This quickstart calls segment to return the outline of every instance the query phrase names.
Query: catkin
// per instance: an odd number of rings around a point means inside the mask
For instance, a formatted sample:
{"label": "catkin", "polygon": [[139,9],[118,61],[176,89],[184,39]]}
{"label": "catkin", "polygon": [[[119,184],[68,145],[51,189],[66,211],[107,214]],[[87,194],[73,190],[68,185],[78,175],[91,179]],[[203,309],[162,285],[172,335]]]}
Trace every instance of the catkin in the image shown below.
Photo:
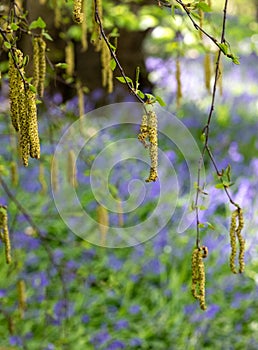
{"label": "catkin", "polygon": [[16,162],[14,161],[12,161],[10,165],[11,178],[11,182],[14,187],[16,187],[18,184],[19,180],[19,176]]}
{"label": "catkin", "polygon": [[33,84],[36,89],[37,90],[38,90],[39,80],[39,44],[38,37],[35,37],[33,40]]}
{"label": "catkin", "polygon": [[158,174],[157,167],[158,169],[158,145],[157,124],[157,116],[155,112],[154,111],[150,111],[149,113],[148,111],[148,122],[147,120],[148,127],[149,143],[150,141],[149,147],[149,151],[151,163],[150,172],[148,179],[144,180],[147,182],[154,182],[157,180]]}
{"label": "catkin", "polygon": [[67,175],[69,184],[73,187],[77,187],[78,183],[77,182],[77,174],[76,161],[75,154],[73,150],[70,150],[68,153],[68,169]]}
{"label": "catkin", "polygon": [[84,19],[82,23],[81,30],[82,30],[81,39],[82,52],[85,52],[87,50],[88,46],[87,36],[88,32],[87,14],[88,7],[87,0],[85,0],[83,3],[83,13]]}
{"label": "catkin", "polygon": [[[242,273],[244,270],[245,265],[244,261],[245,247],[245,241],[241,233],[244,226],[243,212],[241,208],[239,208],[233,212],[231,216],[230,235],[231,254],[230,255],[230,268],[232,272],[236,274],[237,272]],[[237,241],[238,239],[239,249],[239,253],[238,257],[239,265],[239,270],[237,271],[236,265],[235,260],[236,262],[237,250]],[[237,224],[237,218],[238,220],[238,227]]]}
{"label": "catkin", "polygon": [[24,313],[26,309],[26,287],[25,282],[24,280],[20,280],[17,282],[18,296],[18,308],[20,313],[20,317],[22,318],[24,317]]}
{"label": "catkin", "polygon": [[81,117],[85,114],[84,103],[84,95],[82,86],[80,81],[78,80],[77,79],[76,86],[77,93],[78,99],[79,115],[79,117]]}
{"label": "catkin", "polygon": [[45,55],[46,47],[46,43],[42,37],[40,37],[38,38],[39,56],[39,76],[38,89],[38,93],[40,97],[43,97],[44,92],[44,88],[46,72],[46,60]]}
{"label": "catkin", "polygon": [[83,17],[82,6],[82,0],[74,0],[73,3],[73,18],[74,22],[78,23],[82,23],[83,21],[84,15]]}
{"label": "catkin", "polygon": [[107,209],[103,206],[102,205],[98,205],[97,210],[97,219],[99,226],[100,233],[101,235],[101,239],[100,243],[102,246],[106,244],[106,238],[108,230],[109,224],[109,217]]}
{"label": "catkin", "polygon": [[205,295],[205,269],[204,265],[203,260],[207,255],[208,251],[207,247],[202,246],[204,247],[194,249],[193,253],[192,254],[192,281],[191,290],[192,294],[199,302],[200,306],[202,310],[206,310]]}
{"label": "catkin", "polygon": [[205,84],[206,89],[210,94],[210,88],[211,72],[211,68],[210,55],[209,53],[205,53],[204,60],[204,70]]}
{"label": "catkin", "polygon": [[[15,53],[10,52],[9,55],[9,90],[10,108],[11,120],[14,127],[17,132],[20,130],[20,100],[22,95],[24,91],[24,85],[22,77],[24,73],[23,62],[23,53],[19,50],[15,50]],[[15,58],[14,59],[12,54],[15,54]]]}
{"label": "catkin", "polygon": [[178,57],[176,60],[176,76],[177,88],[176,99],[177,107],[179,108],[181,104],[182,92],[181,75],[181,70],[180,61]]}
{"label": "catkin", "polygon": [[11,246],[8,227],[8,222],[7,207],[5,206],[0,206],[0,237],[5,246],[5,253],[6,263],[9,264],[11,263]]}
{"label": "catkin", "polygon": [[40,194],[45,195],[47,192],[47,185],[44,169],[44,167],[42,163],[40,163],[39,166],[39,172],[38,179],[41,186]]}
{"label": "catkin", "polygon": [[107,88],[108,93],[111,93],[113,90],[113,72],[110,66],[111,56],[111,54],[109,48],[104,40],[102,40],[101,58],[102,68],[102,86]]}
{"label": "catkin", "polygon": [[39,159],[40,157],[40,146],[38,132],[37,114],[36,99],[36,95],[31,89],[30,91],[29,86],[26,90],[27,113],[28,128],[28,132],[30,147],[29,146],[30,152],[30,156],[33,158]]}
{"label": "catkin", "polygon": [[[199,10],[199,25],[202,30],[203,27],[204,13],[200,8]],[[199,34],[201,41],[203,38],[203,34],[201,30],[199,30]]]}
{"label": "catkin", "polygon": [[148,147],[148,143],[147,145],[146,140],[148,138],[149,134],[148,128],[148,124],[147,115],[143,113],[142,120],[140,128],[140,133],[138,134],[138,138],[139,140],[144,146],[146,148]]}
{"label": "catkin", "polygon": [[69,41],[65,49],[66,63],[67,64],[66,69],[66,74],[69,76],[73,76],[74,72],[74,64],[75,60],[74,53],[74,46],[72,41]]}

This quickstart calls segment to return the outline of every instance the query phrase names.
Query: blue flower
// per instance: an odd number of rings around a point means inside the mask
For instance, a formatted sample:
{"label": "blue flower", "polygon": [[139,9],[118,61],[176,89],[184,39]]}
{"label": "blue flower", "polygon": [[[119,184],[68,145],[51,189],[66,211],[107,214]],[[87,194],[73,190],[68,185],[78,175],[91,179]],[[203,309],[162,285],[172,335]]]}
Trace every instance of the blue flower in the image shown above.
{"label": "blue flower", "polygon": [[135,304],[135,305],[130,306],[129,311],[130,314],[136,314],[140,312],[140,306]]}
{"label": "blue flower", "polygon": [[142,340],[139,338],[132,338],[130,341],[130,346],[137,347],[135,346],[140,346],[142,344]]}
{"label": "blue flower", "polygon": [[86,314],[81,317],[81,321],[85,324],[86,324],[90,321],[90,317]]}
{"label": "blue flower", "polygon": [[122,341],[116,340],[114,341],[110,344],[109,345],[106,350],[112,350],[123,349],[125,348],[125,344]]}
{"label": "blue flower", "polygon": [[128,328],[129,324],[127,320],[125,319],[121,319],[117,321],[114,327],[116,330],[120,330],[126,328]]}
{"label": "blue flower", "polygon": [[9,338],[9,342],[11,346],[21,346],[23,345],[22,338],[18,336],[10,336]]}

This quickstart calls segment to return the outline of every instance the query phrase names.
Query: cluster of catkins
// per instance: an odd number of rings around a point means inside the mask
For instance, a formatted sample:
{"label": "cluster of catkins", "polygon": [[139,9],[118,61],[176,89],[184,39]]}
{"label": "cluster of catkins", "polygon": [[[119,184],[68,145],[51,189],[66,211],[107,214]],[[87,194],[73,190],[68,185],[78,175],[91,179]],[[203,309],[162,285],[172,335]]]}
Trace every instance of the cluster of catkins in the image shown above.
{"label": "cluster of catkins", "polygon": [[6,262],[7,264],[11,263],[11,245],[9,235],[8,224],[7,207],[5,206],[0,206],[0,240],[4,243],[5,247],[5,252]]}
{"label": "cluster of catkins", "polygon": [[[29,156],[38,159],[40,158],[40,148],[38,132],[36,98],[36,94],[25,79],[24,64],[24,60],[23,53],[17,49],[13,49],[9,54],[9,86],[10,90],[9,94],[10,102],[10,111],[12,123],[15,129],[19,134],[20,138],[19,143],[24,166],[28,166],[28,160]],[[43,94],[41,83],[39,82],[40,90]],[[37,76],[41,77],[40,72]]]}
{"label": "cluster of catkins", "polygon": [[[157,120],[157,116],[154,110],[148,112],[142,116],[142,121],[140,129],[140,133],[138,134],[138,138],[143,144],[146,148],[149,148],[150,158],[151,162],[150,171],[149,177],[144,181],[149,182],[154,182],[157,180],[158,174],[157,167],[158,169],[158,141]],[[146,143],[147,137],[149,140],[149,144]]]}
{"label": "cluster of catkins", "polygon": [[198,300],[199,300],[200,306],[202,310],[206,310],[205,295],[205,269],[203,259],[207,257],[208,255],[208,249],[206,246],[202,246],[202,247],[194,249],[193,253],[192,254],[192,280],[191,291],[193,296]]}
{"label": "cluster of catkins", "polygon": [[[231,217],[230,234],[231,255],[230,256],[230,267],[232,272],[236,274],[237,273],[237,269],[235,263],[237,252],[237,241],[238,239],[239,247],[239,268],[238,272],[241,273],[244,271],[244,265],[245,267],[244,261],[245,245],[245,241],[241,233],[244,226],[243,211],[240,207],[233,212]],[[238,221],[238,226],[237,223],[237,219]]]}

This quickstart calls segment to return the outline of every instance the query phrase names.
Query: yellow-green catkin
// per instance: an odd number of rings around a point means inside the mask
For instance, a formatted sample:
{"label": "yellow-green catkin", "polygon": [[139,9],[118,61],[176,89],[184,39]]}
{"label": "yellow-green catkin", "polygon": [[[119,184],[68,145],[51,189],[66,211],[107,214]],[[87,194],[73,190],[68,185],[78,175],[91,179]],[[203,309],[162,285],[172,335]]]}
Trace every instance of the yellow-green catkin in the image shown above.
{"label": "yellow-green catkin", "polygon": [[75,59],[74,52],[74,46],[72,41],[69,41],[65,49],[65,58],[67,66],[66,67],[66,74],[69,76],[73,76],[74,72]]}
{"label": "yellow-green catkin", "polygon": [[151,163],[149,177],[144,181],[149,182],[154,182],[157,180],[158,174],[158,142],[157,121],[157,116],[155,112],[156,111],[149,111],[147,116],[148,118],[147,124],[148,124],[149,145],[149,151]]}
{"label": "yellow-green catkin", "polygon": [[20,92],[20,132],[19,145],[23,162],[23,165],[27,167],[28,166],[28,162],[30,149],[29,126],[27,104],[27,92],[29,88],[26,84],[26,93],[25,90],[24,90]]}
{"label": "yellow-green catkin", "polygon": [[24,318],[24,313],[26,309],[26,287],[25,282],[24,280],[20,280],[17,282],[18,298],[18,307],[21,319],[22,318]]}
{"label": "yellow-green catkin", "polygon": [[38,93],[40,97],[43,97],[44,91],[45,80],[46,74],[46,60],[45,56],[46,48],[46,43],[42,37],[40,37],[38,38],[39,56],[39,78],[38,89]]}
{"label": "yellow-green catkin", "polygon": [[45,171],[44,166],[41,162],[39,165],[39,171],[38,180],[41,186],[40,192],[43,196],[44,195],[47,193],[47,184],[45,175]]}
{"label": "yellow-green catkin", "polygon": [[83,88],[81,82],[78,80],[77,79],[76,86],[77,93],[78,99],[79,116],[80,117],[81,117],[85,114],[84,101],[84,97]]}
{"label": "yellow-green catkin", "polygon": [[82,32],[81,39],[81,44],[82,48],[81,51],[83,52],[87,51],[88,47],[88,39],[87,41],[88,27],[87,19],[88,7],[87,0],[84,0],[83,3],[82,7],[83,9],[83,14],[84,18],[81,27]]}
{"label": "yellow-green catkin", "polygon": [[37,90],[38,90],[39,80],[39,42],[38,37],[35,37],[33,40],[33,84],[36,89]]}
{"label": "yellow-green catkin", "polygon": [[17,163],[14,161],[12,161],[10,165],[11,179],[12,186],[15,187],[18,185],[19,180],[19,176],[18,172]]}
{"label": "yellow-green catkin", "polygon": [[107,234],[109,226],[109,217],[108,212],[106,208],[100,204],[97,208],[97,220],[99,225],[100,235],[101,235],[100,244],[103,246],[105,246],[107,237]]}
{"label": "yellow-green catkin", "polygon": [[202,246],[204,247],[194,249],[193,253],[192,254],[192,280],[191,291],[193,296],[198,300],[199,300],[200,307],[202,310],[206,310],[205,293],[205,269],[203,259],[207,257],[208,251],[207,247]]}
{"label": "yellow-green catkin", "polygon": [[146,141],[149,136],[148,125],[148,119],[146,114],[143,114],[140,128],[140,133],[139,131],[138,138],[139,140],[144,146],[146,148],[148,147],[148,143],[147,145]]}
{"label": "yellow-green catkin", "polygon": [[113,72],[110,66],[111,58],[111,54],[109,48],[104,40],[102,40],[101,58],[102,68],[102,86],[107,88],[108,93],[111,93],[113,90]]}
{"label": "yellow-green catkin", "polygon": [[38,131],[37,113],[36,100],[36,95],[33,91],[28,88],[27,87],[26,92],[27,112],[28,128],[28,132],[30,145],[29,150],[30,148],[30,156],[33,158],[39,159],[40,157],[40,145]]}
{"label": "yellow-green catkin", "polygon": [[[200,8],[198,12],[199,16],[199,25],[201,29],[203,28],[204,14],[204,13]],[[203,38],[203,34],[201,30],[199,30],[199,34],[201,41]]]}
{"label": "yellow-green catkin", "polygon": [[181,74],[181,70],[180,61],[178,57],[176,60],[176,79],[177,85],[176,102],[178,108],[179,108],[181,104],[182,94]]}
{"label": "yellow-green catkin", "polygon": [[[230,235],[231,254],[230,257],[230,267],[232,272],[236,274],[237,272],[242,273],[244,272],[245,262],[244,264],[245,245],[245,241],[242,235],[242,231],[244,226],[244,223],[243,212],[241,208],[239,208],[233,212],[231,216]],[[239,249],[239,253],[238,257],[239,265],[239,270],[237,271],[236,265],[235,260],[236,262],[237,250],[237,241],[238,239]],[[238,226],[237,223],[237,219],[238,221]]]}
{"label": "yellow-green catkin", "polygon": [[[95,49],[97,52],[101,50],[102,48],[102,43],[100,39],[101,38],[101,34],[99,24],[96,22],[95,17],[95,3],[96,2],[92,1],[92,21],[93,25],[92,42],[95,47]],[[102,24],[103,22],[103,17],[102,0],[96,0],[98,14],[100,20]]]}
{"label": "yellow-green catkin", "polygon": [[[24,75],[23,60],[23,54],[20,50],[16,50],[9,53],[9,91],[10,107],[10,111],[12,123],[16,131],[20,131],[20,110],[21,100],[23,95],[24,89],[24,83],[22,77]],[[13,55],[15,55],[15,63],[14,59]]]}
{"label": "yellow-green catkin", "polygon": [[73,18],[74,22],[78,23],[82,23],[83,21],[84,15],[83,17],[82,6],[82,0],[74,0],[73,3]]}
{"label": "yellow-green catkin", "polygon": [[236,229],[236,234],[238,239],[239,245],[239,273],[243,273],[244,271],[245,265],[244,261],[245,247],[245,241],[243,237],[242,236],[242,232],[244,225],[243,211],[240,207],[238,210],[238,226]]}
{"label": "yellow-green catkin", "polygon": [[58,1],[59,0],[54,0],[54,23],[56,28],[59,28],[62,21],[61,9],[59,4]]}
{"label": "yellow-green catkin", "polygon": [[206,52],[204,58],[204,71],[205,85],[207,92],[211,93],[210,92],[210,88],[211,72],[211,66],[210,53]]}
{"label": "yellow-green catkin", "polygon": [[5,253],[6,263],[9,264],[11,263],[11,244],[9,235],[8,222],[7,207],[5,206],[0,206],[0,237],[5,246]]}
{"label": "yellow-green catkin", "polygon": [[68,181],[71,186],[75,188],[78,185],[77,180],[77,176],[76,159],[75,154],[73,150],[70,150],[68,153],[68,160],[67,175]]}
{"label": "yellow-green catkin", "polygon": [[51,174],[51,179],[52,189],[55,193],[56,192],[59,190],[58,171],[58,161],[57,157],[53,157],[52,161]]}

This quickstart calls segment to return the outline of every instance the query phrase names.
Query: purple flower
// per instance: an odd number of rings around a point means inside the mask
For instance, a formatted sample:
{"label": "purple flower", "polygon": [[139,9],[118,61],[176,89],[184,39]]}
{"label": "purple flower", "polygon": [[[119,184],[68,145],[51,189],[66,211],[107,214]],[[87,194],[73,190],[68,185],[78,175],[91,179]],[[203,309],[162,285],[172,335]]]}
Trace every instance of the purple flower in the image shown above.
{"label": "purple flower", "polygon": [[216,304],[213,304],[209,306],[206,312],[206,317],[210,319],[214,318],[216,315],[220,310],[220,306]]}
{"label": "purple flower", "polygon": [[86,314],[81,317],[81,321],[85,324],[89,323],[90,319],[88,315]]}
{"label": "purple flower", "polygon": [[6,290],[4,289],[0,289],[0,298],[4,298],[7,294]]}
{"label": "purple flower", "polygon": [[115,325],[114,327],[116,330],[120,330],[126,328],[128,328],[129,324],[127,320],[123,319],[119,320],[118,320]]}
{"label": "purple flower", "polygon": [[141,346],[142,342],[140,338],[134,338],[130,340],[130,345],[134,347],[139,346]]}
{"label": "purple flower", "polygon": [[125,348],[125,344],[121,341],[117,340],[113,341],[111,342],[113,343],[110,343],[106,350],[112,350],[123,349]]}
{"label": "purple flower", "polygon": [[105,330],[101,330],[101,331],[97,333],[91,338],[91,342],[95,345],[101,345],[106,342],[110,339],[110,337],[109,333]]}
{"label": "purple flower", "polygon": [[9,338],[9,342],[11,346],[21,346],[23,345],[22,338],[18,336],[10,336]]}
{"label": "purple flower", "polygon": [[54,306],[54,314],[56,318],[60,321],[66,318],[66,317],[70,317],[74,312],[74,310],[73,305],[66,300],[59,300]]}
{"label": "purple flower", "polygon": [[139,313],[140,311],[140,306],[135,304],[135,305],[130,306],[129,311],[129,313],[134,315],[135,314]]}
{"label": "purple flower", "polygon": [[43,288],[47,286],[48,286],[49,283],[47,275],[45,271],[41,271],[33,276],[32,280],[32,284],[33,288]]}
{"label": "purple flower", "polygon": [[115,271],[119,271],[122,267],[123,265],[123,261],[117,258],[116,256],[112,254],[112,255],[109,256],[109,260],[108,263],[109,267]]}

